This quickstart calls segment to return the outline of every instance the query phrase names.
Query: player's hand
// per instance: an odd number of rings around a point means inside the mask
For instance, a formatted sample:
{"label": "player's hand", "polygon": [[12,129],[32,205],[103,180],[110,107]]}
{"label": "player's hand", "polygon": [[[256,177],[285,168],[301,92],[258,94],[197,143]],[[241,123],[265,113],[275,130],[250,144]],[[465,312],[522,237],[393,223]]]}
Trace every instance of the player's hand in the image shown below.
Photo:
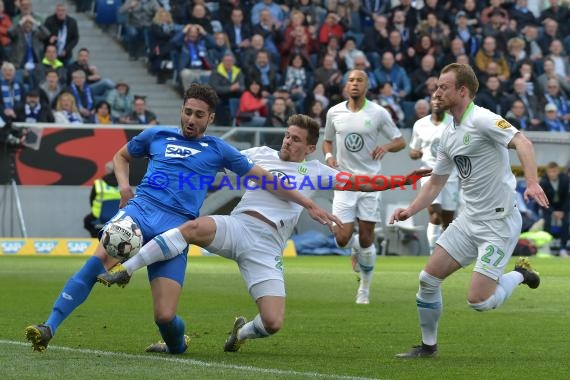
{"label": "player's hand", "polygon": [[121,198],[119,206],[119,208],[123,208],[127,203],[130,199],[134,197],[134,193],[131,187],[129,186],[128,188],[124,188],[120,189]]}
{"label": "player's hand", "polygon": [[340,220],[340,219],[328,212],[319,206],[314,202],[313,205],[307,208],[307,210],[312,219],[320,223],[320,224],[327,225],[330,231],[334,233],[333,229],[334,225],[338,225],[340,227],[344,226]]}
{"label": "player's hand", "polygon": [[527,187],[523,195],[525,201],[528,202],[530,198],[534,199],[541,207],[545,208],[549,208],[549,202],[547,197],[540,185],[536,182],[530,182],[532,183],[527,183]]}
{"label": "player's hand", "polygon": [[421,150],[415,149],[411,149],[409,154],[410,158],[414,160],[419,159],[423,156],[423,152]]}
{"label": "player's hand", "polygon": [[412,215],[408,209],[398,208],[397,208],[390,217],[389,224],[393,224],[396,222],[400,221],[404,221],[411,217]]}
{"label": "player's hand", "polygon": [[375,160],[377,160],[382,159],[382,158],[386,153],[386,152],[382,146],[378,146],[373,150],[372,154],[372,158]]}
{"label": "player's hand", "polygon": [[333,157],[329,157],[329,158],[325,160],[325,162],[329,167],[336,168],[338,167],[338,164],[335,158]]}
{"label": "player's hand", "polygon": [[420,168],[414,170],[408,174],[406,176],[406,180],[403,185],[411,185],[416,183],[420,178],[424,177],[431,176],[432,170],[434,169],[430,168]]}

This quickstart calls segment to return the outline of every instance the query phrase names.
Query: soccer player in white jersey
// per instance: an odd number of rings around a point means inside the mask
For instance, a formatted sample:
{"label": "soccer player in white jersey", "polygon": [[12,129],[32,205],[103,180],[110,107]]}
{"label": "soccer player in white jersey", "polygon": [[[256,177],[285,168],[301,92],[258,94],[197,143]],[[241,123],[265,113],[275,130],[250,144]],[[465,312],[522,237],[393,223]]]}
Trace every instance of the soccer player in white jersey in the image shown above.
{"label": "soccer player in white jersey", "polygon": [[[397,152],[405,148],[405,142],[387,110],[366,98],[368,83],[367,73],[356,69],[349,72],[345,90],[348,95],[348,100],[334,106],[327,112],[323,150],[327,165],[356,174],[373,173],[381,173],[381,158],[388,152]],[[344,224],[333,229],[338,246],[352,248],[352,264],[355,271],[360,273],[360,282],[356,297],[356,304],[368,304],[370,288],[376,257],[376,248],[374,244],[374,232],[375,224],[381,221],[381,193],[340,192],[335,190],[333,201],[333,214],[339,217]],[[388,139],[388,143],[382,145],[380,141],[381,135]],[[354,234],[356,220],[358,224],[358,234]],[[336,143],[336,159],[333,153],[333,147]]]}
{"label": "soccer player in white jersey", "polygon": [[[282,327],[285,309],[285,292],[282,253],[286,243],[296,225],[303,208],[294,203],[283,200],[262,189],[248,190],[230,215],[204,216],[159,235],[142,247],[139,253],[121,265],[98,277],[98,281],[107,285],[116,284],[125,286],[134,271],[146,265],[171,258],[182,253],[190,243],[206,248],[209,251],[236,261],[251,296],[257,305],[259,313],[249,323],[244,316],[236,318],[232,331],[224,346],[225,351],[236,352],[246,339],[264,338],[274,334]],[[338,180],[338,170],[329,167],[316,160],[305,161],[306,156],[314,152],[318,141],[320,125],[306,115],[293,115],[288,120],[288,128],[280,152],[264,146],[241,151],[253,162],[280,178],[286,178],[288,184],[308,197],[316,194],[320,187],[341,186],[346,190],[355,190],[353,174],[343,173],[353,184]],[[406,184],[415,183],[422,176],[430,173],[432,169],[417,169],[408,175]],[[362,191],[377,191],[382,187],[391,189],[392,183],[382,185],[383,180],[375,180],[376,189],[369,183],[357,188]]]}
{"label": "soccer player in white jersey", "polygon": [[437,160],[431,177],[420,190],[416,197],[406,209],[396,209],[391,217],[390,223],[405,220],[430,205],[442,188],[455,165],[459,175],[466,207],[448,228],[441,234],[433,253],[419,276],[420,283],[416,298],[422,337],[422,343],[407,352],[395,355],[400,358],[434,357],[437,352],[437,330],[442,308],[441,282],[460,268],[475,262],[467,297],[468,305],[476,311],[492,310],[500,306],[508,299],[519,284],[524,284],[534,289],[540,285],[540,277],[530,266],[527,258],[522,258],[516,263],[513,271],[503,274],[519,236],[521,228],[521,217],[515,206],[515,189],[516,181],[510,167],[508,149],[515,149],[523,169],[527,185],[524,195],[525,199],[532,198],[543,207],[548,207],[548,200],[538,182],[535,158],[532,143],[521,133],[500,116],[484,108],[474,105],[473,100],[479,85],[476,75],[469,65],[452,63],[442,69],[434,96],[440,103],[441,108],[450,113],[453,119],[444,131],[438,149]]}
{"label": "soccer player in white jersey", "polygon": [[[440,142],[443,130],[451,121],[451,117],[439,107],[439,102],[434,97],[431,100],[432,113],[418,120],[413,126],[412,137],[409,145],[410,149],[409,155],[411,159],[415,160],[420,159],[425,166],[433,168],[435,165],[438,146]],[[459,197],[459,187],[457,171],[453,170],[449,177],[445,186],[433,202],[428,206],[429,220],[427,230],[427,237],[431,255],[442,229],[445,230],[449,224],[453,221],[455,213],[458,207]],[[421,181],[422,186],[429,178],[425,177]]]}

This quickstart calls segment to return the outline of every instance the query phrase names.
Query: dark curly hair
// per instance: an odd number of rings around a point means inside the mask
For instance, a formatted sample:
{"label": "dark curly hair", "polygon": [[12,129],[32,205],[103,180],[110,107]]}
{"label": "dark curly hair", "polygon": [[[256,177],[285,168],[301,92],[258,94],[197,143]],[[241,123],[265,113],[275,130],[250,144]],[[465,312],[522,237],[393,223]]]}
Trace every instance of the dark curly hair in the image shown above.
{"label": "dark curly hair", "polygon": [[185,104],[188,99],[196,99],[201,100],[208,104],[209,110],[211,112],[215,112],[219,99],[217,94],[213,87],[207,84],[192,83],[185,91],[184,96],[183,104]]}

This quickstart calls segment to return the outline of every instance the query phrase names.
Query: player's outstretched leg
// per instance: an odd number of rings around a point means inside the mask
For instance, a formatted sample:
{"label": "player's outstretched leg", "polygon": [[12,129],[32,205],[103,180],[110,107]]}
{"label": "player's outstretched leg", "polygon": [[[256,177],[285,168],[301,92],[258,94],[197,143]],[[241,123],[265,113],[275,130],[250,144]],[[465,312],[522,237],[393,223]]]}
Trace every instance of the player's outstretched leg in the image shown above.
{"label": "player's outstretched leg", "polygon": [[[170,353],[168,347],[164,341],[159,341],[159,342],[149,345],[145,350],[145,352],[154,353]],[[191,339],[188,335],[184,335],[184,340],[185,348],[181,352],[177,352],[174,354],[177,354],[184,353],[190,345]]]}
{"label": "player's outstretched leg", "polygon": [[522,257],[517,260],[515,265],[514,270],[522,274],[523,278],[522,284],[526,284],[529,288],[533,289],[537,288],[540,284],[540,280],[539,273],[534,270],[531,266],[529,261],[526,257]]}
{"label": "player's outstretched leg", "polygon": [[36,325],[31,325],[25,328],[25,336],[27,340],[31,342],[34,351],[43,352],[46,350],[50,340],[51,340],[53,335],[49,326],[42,324]]}
{"label": "player's outstretched leg", "polygon": [[230,333],[224,345],[224,352],[237,352],[241,346],[245,342],[245,338],[240,340],[238,337],[239,331],[247,322],[247,318],[240,316],[235,318],[234,324]]}
{"label": "player's outstretched leg", "polygon": [[119,263],[112,268],[108,271],[101,274],[97,276],[97,282],[109,287],[114,284],[116,284],[120,287],[125,287],[129,282],[131,278],[126,269],[123,265]]}

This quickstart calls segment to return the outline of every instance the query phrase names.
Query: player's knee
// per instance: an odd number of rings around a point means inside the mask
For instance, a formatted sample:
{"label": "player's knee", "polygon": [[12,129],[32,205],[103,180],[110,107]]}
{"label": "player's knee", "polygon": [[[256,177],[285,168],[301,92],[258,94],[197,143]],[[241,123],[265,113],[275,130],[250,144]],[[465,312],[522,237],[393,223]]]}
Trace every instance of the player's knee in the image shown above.
{"label": "player's knee", "polygon": [[488,298],[484,300],[480,300],[479,298],[473,297],[468,297],[468,302],[469,306],[475,310],[480,312],[495,309],[498,305],[496,296],[493,294]]}
{"label": "player's knee", "polygon": [[351,235],[347,236],[345,236],[341,234],[336,234],[335,237],[336,242],[339,247],[342,248],[352,248],[348,246],[351,245],[352,239],[351,240],[352,236]]}
{"label": "player's knee", "polygon": [[180,227],[179,228],[183,236],[186,241],[195,241],[198,234],[199,225],[197,220],[192,220],[187,222],[182,226]]}
{"label": "player's knee", "polygon": [[425,271],[423,269],[420,273],[419,278],[420,285],[419,288],[419,292],[418,296],[423,299],[429,298],[429,297],[437,294],[440,292],[442,280],[433,276]]}
{"label": "player's knee", "polygon": [[159,324],[164,324],[168,323],[174,319],[176,315],[177,314],[173,311],[167,310],[156,310],[155,312],[154,319],[155,317],[155,322]]}
{"label": "player's knee", "polygon": [[282,328],[284,320],[283,316],[273,316],[269,318],[262,318],[263,324],[265,329],[268,334],[272,335],[276,333]]}
{"label": "player's knee", "polygon": [[371,247],[363,248],[358,252],[357,257],[358,263],[362,271],[367,272],[371,271],[374,269],[376,258],[376,249],[374,245],[369,246]]}

